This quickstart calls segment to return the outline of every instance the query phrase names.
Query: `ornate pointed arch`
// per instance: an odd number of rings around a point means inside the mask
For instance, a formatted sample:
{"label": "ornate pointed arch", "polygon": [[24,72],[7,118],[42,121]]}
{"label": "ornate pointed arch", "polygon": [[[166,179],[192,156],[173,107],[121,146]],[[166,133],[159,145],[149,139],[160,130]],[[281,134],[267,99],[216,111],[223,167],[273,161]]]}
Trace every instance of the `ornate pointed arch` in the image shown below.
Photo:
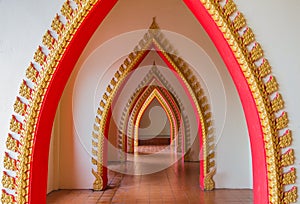
{"label": "ornate pointed arch", "polygon": [[179,135],[180,127],[182,122],[181,117],[181,112],[179,108],[176,104],[173,98],[170,97],[169,93],[160,86],[150,85],[146,90],[141,93],[134,104],[132,110],[129,114],[129,116],[126,127],[126,131],[127,135],[132,135],[133,137],[132,139],[128,137],[127,138],[129,145],[129,152],[134,152],[134,149],[137,145],[137,141],[138,135],[137,130],[139,126],[140,119],[142,115],[151,102],[156,98],[159,102],[165,111],[168,117],[170,124],[171,138],[171,142]]}
{"label": "ornate pointed arch", "polygon": [[167,96],[172,102],[174,107],[178,107],[181,113],[181,117],[183,124],[179,127],[183,128],[179,132],[179,139],[178,150],[184,152],[184,148],[180,146],[181,140],[182,135],[189,138],[190,133],[189,132],[189,121],[187,116],[184,111],[184,107],[180,99],[172,86],[168,82],[160,72],[155,63],[151,68],[147,74],[137,87],[134,92],[131,96],[123,109],[121,118],[118,129],[119,130],[118,134],[118,138],[119,144],[118,148],[122,150],[121,154],[122,156],[122,152],[127,152],[127,143],[130,143],[131,141],[128,142],[126,134],[127,130],[127,126],[130,114],[131,114],[133,107],[140,98],[144,89],[144,88],[148,88],[154,78],[159,83],[159,87],[163,87]]}
{"label": "ornate pointed arch", "polygon": [[131,118],[133,119],[129,119],[129,123],[130,122],[132,121],[133,125],[128,125],[130,126],[128,127],[132,126],[133,130],[134,142],[134,147],[138,146],[137,145],[138,135],[138,130],[141,118],[147,108],[151,102],[155,99],[157,99],[159,103],[160,103],[164,110],[167,115],[168,119],[170,123],[171,137],[171,143],[173,142],[178,135],[180,124],[181,119],[179,118],[178,117],[178,113],[175,109],[173,105],[171,105],[169,100],[163,95],[159,88],[160,87],[154,87],[153,89],[143,102],[144,103],[137,103],[136,105],[137,109],[135,108],[134,107],[133,112]]}
{"label": "ornate pointed arch", "polygon": [[109,122],[112,115],[112,102],[117,99],[132,72],[137,69],[139,65],[152,49],[158,54],[172,72],[185,91],[187,96],[192,103],[191,104],[194,111],[196,113],[197,127],[200,144],[202,148],[201,154],[203,159],[200,160],[200,185],[202,189],[210,190],[214,188],[214,181],[211,179],[215,172],[214,151],[214,147],[212,137],[208,141],[208,133],[211,133],[210,129],[212,125],[211,114],[210,112],[205,112],[207,109],[207,99],[196,76],[194,75],[192,70],[184,60],[173,53],[177,53],[169,42],[164,36],[154,18],[153,21],[148,30],[135,48],[133,52],[128,55],[119,69],[114,75],[106,89],[107,90],[103,95],[98,108],[93,133],[93,154],[97,159],[93,158],[92,162],[98,168],[91,170],[96,179],[93,185],[95,190],[101,190],[105,188],[107,184],[107,176],[106,157],[105,152],[107,145]]}
{"label": "ornate pointed arch", "polygon": [[[34,55],[34,61],[26,71],[26,76],[20,86],[20,94],[16,99],[10,125],[10,132],[7,138],[7,148],[4,161],[4,173],[2,179],[3,186],[1,199],[2,203],[46,203],[46,193],[48,156],[52,125],[56,108],[62,92],[73,68],[84,47],[97,27],[115,4],[117,0],[95,0],[73,1],[67,0],[63,5],[61,11],[52,22],[51,30],[47,31],[43,38],[43,45],[39,47]],[[297,187],[289,188],[289,184],[295,183],[296,175],[295,168],[290,167],[294,162],[294,150],[290,148],[292,137],[291,132],[288,128],[288,118],[287,113],[283,111],[284,102],[280,94],[273,95],[278,92],[278,84],[275,78],[271,73],[271,66],[265,58],[260,44],[256,41],[253,33],[246,23],[244,16],[240,13],[232,0],[223,1],[217,0],[183,0],[214,42],[228,69],[239,93],[247,121],[252,152],[254,197],[254,203],[286,203],[297,202]],[[286,130],[284,134],[279,134],[284,130]]]}

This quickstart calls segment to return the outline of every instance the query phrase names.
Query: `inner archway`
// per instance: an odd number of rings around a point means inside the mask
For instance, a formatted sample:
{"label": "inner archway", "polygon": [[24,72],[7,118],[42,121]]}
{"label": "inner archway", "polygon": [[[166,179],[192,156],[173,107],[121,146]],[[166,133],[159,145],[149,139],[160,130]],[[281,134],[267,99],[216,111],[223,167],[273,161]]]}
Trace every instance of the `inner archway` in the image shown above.
{"label": "inner archway", "polygon": [[181,119],[177,119],[175,115],[174,110],[162,95],[157,89],[154,89],[146,100],[139,109],[138,113],[134,118],[133,122],[134,126],[134,131],[133,131],[135,147],[136,146],[138,145],[139,133],[140,124],[142,116],[144,115],[147,108],[154,102],[158,102],[163,109],[164,110],[169,122],[170,126],[169,131],[170,129],[169,137],[170,135],[170,140],[169,144],[173,146],[174,145],[176,150],[176,141],[178,141],[178,137],[180,128],[180,125]]}
{"label": "inner archway", "polygon": [[[205,94],[195,74],[186,62],[175,54],[176,52],[172,47],[167,38],[165,38],[154,18],[152,24],[132,52],[125,58],[123,63],[115,73],[107,87],[100,101],[95,120],[93,135],[94,140],[92,141],[93,145],[92,154],[93,154],[92,163],[96,166],[96,170],[92,168],[92,172],[96,179],[93,185],[95,190],[102,190],[106,188],[107,184],[107,153],[109,125],[108,121],[111,119],[113,110],[112,106],[114,101],[117,100],[125,85],[134,70],[137,70],[141,62],[153,51],[157,53],[160,58],[164,61],[167,67],[176,78],[176,80],[183,88],[188,98],[196,116],[195,133],[199,137],[199,141],[201,150],[200,169],[200,185],[202,189],[209,190],[214,188],[213,176],[215,173],[214,151],[214,147],[212,133],[212,120],[211,115]],[[129,151],[133,152],[134,141],[129,144]]]}
{"label": "inner archway", "polygon": [[165,112],[164,111],[162,107],[156,99],[149,104],[149,105],[145,110],[145,111],[140,120],[140,124],[138,128],[138,147],[140,146],[151,145],[170,145],[171,140],[170,123]]}

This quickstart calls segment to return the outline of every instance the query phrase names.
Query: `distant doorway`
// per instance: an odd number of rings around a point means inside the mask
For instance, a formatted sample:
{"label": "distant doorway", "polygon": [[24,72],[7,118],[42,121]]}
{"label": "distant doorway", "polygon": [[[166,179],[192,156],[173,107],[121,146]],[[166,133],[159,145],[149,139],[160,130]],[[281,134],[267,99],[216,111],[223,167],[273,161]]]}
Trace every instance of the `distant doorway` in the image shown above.
{"label": "distant doorway", "polygon": [[170,123],[166,114],[164,110],[157,99],[154,99],[149,105],[142,116],[140,121],[138,133],[138,150],[142,149],[142,146],[165,146],[170,145],[170,140],[171,142],[170,135]]}

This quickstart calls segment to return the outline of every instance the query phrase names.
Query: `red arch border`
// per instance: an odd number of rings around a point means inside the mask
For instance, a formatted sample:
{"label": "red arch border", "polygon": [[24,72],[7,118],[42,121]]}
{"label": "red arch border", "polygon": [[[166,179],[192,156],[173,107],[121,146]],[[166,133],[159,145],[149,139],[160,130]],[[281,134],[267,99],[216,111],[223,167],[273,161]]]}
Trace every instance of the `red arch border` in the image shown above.
{"label": "red arch border", "polygon": [[253,187],[254,203],[269,203],[268,182],[268,175],[266,163],[266,156],[262,129],[258,112],[255,101],[253,97],[250,89],[246,79],[243,74],[239,64],[236,59],[231,49],[223,35],[214,21],[202,4],[194,0],[184,0],[187,5],[204,28],[214,43],[227,67],[234,82],[242,103],[243,108],[247,123],[250,141],[252,157]]}
{"label": "red arch border", "polygon": [[[101,0],[96,3],[94,7],[90,10],[88,14],[69,43],[67,48],[62,58],[58,63],[56,70],[49,85],[47,92],[44,97],[43,104],[41,108],[35,133],[35,138],[32,153],[32,157],[30,173],[30,184],[28,200],[29,203],[46,203],[46,194],[49,148],[52,126],[57,106],[64,88],[76,62],[88,41],[96,29],[112,8],[117,0]],[[266,161],[266,157],[264,145],[263,134],[257,109],[248,84],[234,55],[218,27],[200,1],[192,0],[185,0],[186,5],[189,7],[215,44],[225,63],[232,77],[240,96],[244,110],[248,126],[252,153],[253,171],[254,203],[269,203],[268,192],[268,183]]]}

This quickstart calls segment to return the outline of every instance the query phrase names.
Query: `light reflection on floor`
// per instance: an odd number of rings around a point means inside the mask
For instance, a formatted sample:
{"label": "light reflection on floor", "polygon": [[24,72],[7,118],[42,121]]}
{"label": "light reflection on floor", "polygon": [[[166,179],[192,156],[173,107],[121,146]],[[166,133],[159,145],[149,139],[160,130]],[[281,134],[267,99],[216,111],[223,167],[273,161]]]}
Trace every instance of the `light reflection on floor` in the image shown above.
{"label": "light reflection on floor", "polygon": [[[158,153],[152,155],[147,153],[148,149],[140,150],[140,154],[132,155],[125,166],[129,170],[136,173],[136,175],[128,174],[124,174],[110,170],[109,173],[109,186],[105,191],[79,190],[61,190],[50,193],[47,197],[47,203],[123,203],[191,203],[218,204],[222,203],[229,204],[248,204],[252,203],[252,190],[232,190],[220,189],[207,192],[203,192],[199,187],[199,162],[185,162],[181,161],[177,162],[177,155],[171,155],[170,150],[163,147],[158,147],[164,150],[154,149],[150,151]],[[114,169],[120,168],[120,164],[112,163],[111,166],[115,165]],[[150,174],[140,174],[138,173],[151,171],[155,172]],[[154,170],[162,169],[162,171],[152,171]]]}

